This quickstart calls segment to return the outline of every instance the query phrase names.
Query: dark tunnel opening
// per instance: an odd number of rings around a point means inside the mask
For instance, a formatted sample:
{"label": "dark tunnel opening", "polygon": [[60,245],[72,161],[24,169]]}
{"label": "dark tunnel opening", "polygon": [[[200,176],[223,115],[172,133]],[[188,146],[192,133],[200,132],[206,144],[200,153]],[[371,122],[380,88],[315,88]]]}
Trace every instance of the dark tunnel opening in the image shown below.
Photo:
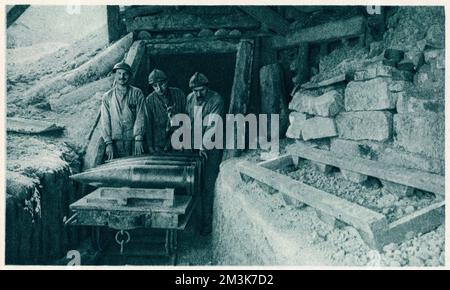
{"label": "dark tunnel opening", "polygon": [[[209,88],[219,93],[224,99],[226,108],[228,108],[230,102],[231,92],[233,84],[236,57],[236,53],[223,53],[219,54],[194,54],[172,55],[158,55],[156,56],[150,55],[148,63],[149,67],[148,72],[151,72],[155,68],[161,69],[167,74],[169,81],[169,86],[176,87],[182,89],[187,96],[191,91],[189,87],[189,78],[196,72],[200,72],[206,75],[209,81]],[[141,84],[145,92],[153,92],[146,82],[145,85]]]}

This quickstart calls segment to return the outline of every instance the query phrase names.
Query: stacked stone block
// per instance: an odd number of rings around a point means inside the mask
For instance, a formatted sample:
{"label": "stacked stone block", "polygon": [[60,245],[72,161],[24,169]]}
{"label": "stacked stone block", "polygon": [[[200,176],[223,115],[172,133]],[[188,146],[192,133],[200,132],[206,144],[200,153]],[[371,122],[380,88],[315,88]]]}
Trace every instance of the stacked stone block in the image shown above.
{"label": "stacked stone block", "polygon": [[[289,105],[291,111],[290,126],[287,137],[312,142],[327,140],[331,143],[327,149],[352,158],[371,159],[406,168],[416,169],[436,174],[444,175],[444,147],[445,143],[444,116],[444,77],[445,63],[443,30],[438,27],[432,26],[424,39],[418,42],[416,46],[404,51],[396,48],[386,48],[383,42],[373,45],[362,69],[355,71],[352,78],[338,84],[297,91]],[[387,181],[381,180],[386,191],[402,196],[413,193],[413,189]],[[364,182],[367,177],[347,171],[341,170],[343,177],[356,182]],[[344,90],[340,89],[344,83]]]}

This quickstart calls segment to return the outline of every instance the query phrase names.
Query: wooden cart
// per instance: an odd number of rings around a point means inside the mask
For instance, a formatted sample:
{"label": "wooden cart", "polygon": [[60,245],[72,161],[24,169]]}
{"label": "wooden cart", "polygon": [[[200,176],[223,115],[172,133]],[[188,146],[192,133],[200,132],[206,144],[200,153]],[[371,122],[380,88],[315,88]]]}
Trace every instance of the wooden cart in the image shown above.
{"label": "wooden cart", "polygon": [[[131,230],[142,229],[160,229],[165,231],[165,256],[171,259],[172,264],[176,264],[177,248],[177,231],[184,230],[189,221],[196,203],[196,195],[174,195],[174,189],[152,189],[130,188],[99,188],[71,205],[70,209],[75,213],[65,221],[65,225],[78,226],[93,226],[92,244],[100,251],[105,250],[100,242],[102,229],[107,228],[117,231],[114,237],[119,246],[121,255],[127,255],[126,247],[133,239]],[[151,256],[156,254],[153,249],[143,249],[138,254]]]}

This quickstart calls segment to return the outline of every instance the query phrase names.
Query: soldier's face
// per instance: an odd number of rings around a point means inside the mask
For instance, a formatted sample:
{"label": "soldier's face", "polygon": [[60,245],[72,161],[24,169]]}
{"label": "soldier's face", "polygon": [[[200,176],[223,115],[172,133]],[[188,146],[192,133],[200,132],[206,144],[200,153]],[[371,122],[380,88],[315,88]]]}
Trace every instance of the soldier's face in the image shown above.
{"label": "soldier's face", "polygon": [[193,88],[193,91],[196,97],[201,99],[205,97],[207,92],[207,87],[203,86],[199,86],[201,87],[197,87]]}
{"label": "soldier's face", "polygon": [[159,95],[165,95],[166,92],[168,87],[167,82],[168,81],[163,81],[155,83],[152,86],[155,92]]}
{"label": "soldier's face", "polygon": [[121,69],[117,69],[115,73],[115,78],[116,82],[120,85],[126,85],[129,83],[130,79],[130,75],[128,71]]}

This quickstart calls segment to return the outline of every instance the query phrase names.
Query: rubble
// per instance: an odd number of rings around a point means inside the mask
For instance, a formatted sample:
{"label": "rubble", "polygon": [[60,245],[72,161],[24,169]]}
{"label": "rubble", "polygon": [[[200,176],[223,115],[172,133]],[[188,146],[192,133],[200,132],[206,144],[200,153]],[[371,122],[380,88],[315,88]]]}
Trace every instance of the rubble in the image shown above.
{"label": "rubble", "polygon": [[313,96],[306,94],[296,93],[293,98],[289,106],[293,110],[304,113],[325,117],[332,117],[338,114],[341,110],[343,106],[343,96],[339,91],[335,90],[331,90],[319,96]]}

